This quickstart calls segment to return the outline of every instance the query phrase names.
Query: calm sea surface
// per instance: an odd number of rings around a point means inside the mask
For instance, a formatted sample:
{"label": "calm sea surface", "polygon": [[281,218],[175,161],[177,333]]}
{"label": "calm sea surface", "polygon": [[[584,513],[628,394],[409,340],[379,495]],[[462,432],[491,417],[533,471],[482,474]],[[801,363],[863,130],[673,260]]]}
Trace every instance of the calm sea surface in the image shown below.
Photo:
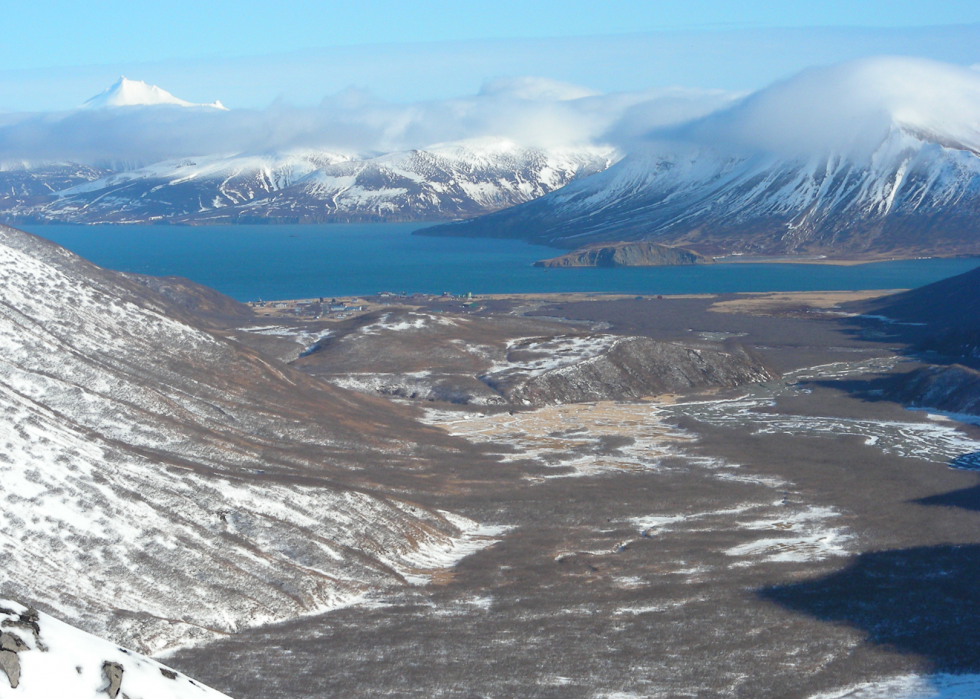
{"label": "calm sea surface", "polygon": [[848,267],[825,265],[779,264],[725,264],[685,267],[596,269],[541,269],[530,266],[534,261],[560,254],[554,249],[508,240],[427,237],[410,235],[421,224],[332,224],[324,225],[257,225],[184,227],[29,225],[23,228],[51,240],[106,268],[138,273],[183,276],[242,300],[302,298],[369,294],[381,291],[440,293],[518,293],[582,291],[657,294],[910,288],[980,267],[980,259],[898,261]]}

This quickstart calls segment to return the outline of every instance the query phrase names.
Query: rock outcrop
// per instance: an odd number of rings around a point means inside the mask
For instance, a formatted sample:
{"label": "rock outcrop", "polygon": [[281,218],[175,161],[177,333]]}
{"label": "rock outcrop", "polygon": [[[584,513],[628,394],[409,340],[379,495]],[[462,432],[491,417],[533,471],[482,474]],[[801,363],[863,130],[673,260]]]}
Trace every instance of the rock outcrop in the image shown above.
{"label": "rock outcrop", "polygon": [[588,246],[557,257],[539,261],[534,263],[535,267],[551,268],[572,267],[624,267],[673,266],[713,264],[715,259],[684,248],[673,247],[645,241],[621,242]]}
{"label": "rock outcrop", "polygon": [[775,372],[734,343],[724,349],[702,348],[657,341],[644,337],[610,338],[608,345],[597,352],[573,362],[542,371],[506,370],[481,377],[512,403],[523,405],[536,405],[613,400],[632,400],[650,396],[709,388],[727,388],[747,383],[767,381],[775,378]]}

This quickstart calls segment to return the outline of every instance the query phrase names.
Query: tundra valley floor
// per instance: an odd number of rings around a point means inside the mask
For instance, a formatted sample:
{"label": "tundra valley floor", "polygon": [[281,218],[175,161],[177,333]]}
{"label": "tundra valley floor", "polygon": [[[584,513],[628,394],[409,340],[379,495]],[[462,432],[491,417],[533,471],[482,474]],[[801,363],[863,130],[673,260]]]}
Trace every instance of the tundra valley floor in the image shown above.
{"label": "tundra valley floor", "polygon": [[676,297],[495,297],[467,305],[439,300],[369,299],[368,312],[334,322],[266,318],[229,322],[227,334],[327,383],[388,398],[452,438],[449,454],[419,462],[415,470],[375,463],[364,472],[381,490],[433,510],[458,513],[497,533],[497,543],[476,552],[425,585],[389,587],[345,608],[251,629],[167,655],[166,663],[234,697],[773,697],[964,697],[980,691],[980,610],[971,591],[980,568],[980,427],[888,400],[888,386],[924,366],[901,322],[873,312],[874,294],[783,294]]}

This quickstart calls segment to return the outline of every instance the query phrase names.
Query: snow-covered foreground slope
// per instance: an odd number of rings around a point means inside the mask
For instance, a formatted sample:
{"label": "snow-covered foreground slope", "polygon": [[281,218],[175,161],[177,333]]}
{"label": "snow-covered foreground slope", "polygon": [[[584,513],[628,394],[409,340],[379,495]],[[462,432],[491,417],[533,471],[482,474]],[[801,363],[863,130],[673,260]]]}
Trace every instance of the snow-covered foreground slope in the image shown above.
{"label": "snow-covered foreground slope", "polygon": [[12,600],[0,599],[0,627],[2,631],[2,649],[0,653],[0,668],[7,677],[0,676],[0,696],[28,699],[95,699],[125,697],[133,699],[219,699],[226,696],[143,655],[130,651],[64,623],[55,618],[28,608]]}
{"label": "snow-covered foreground slope", "polygon": [[321,384],[194,325],[162,297],[116,274],[100,270],[63,249],[14,229],[0,227],[0,492],[5,512],[0,528],[3,567],[2,594],[39,605],[94,633],[148,652],[220,636],[245,626],[275,621],[344,605],[380,587],[424,582],[432,572],[493,541],[474,522],[377,494],[356,473],[368,463],[410,463],[426,431],[395,408]]}
{"label": "snow-covered foreground slope", "polygon": [[608,170],[525,205],[478,220],[439,228],[443,234],[514,236],[570,247],[597,240],[651,239],[693,245],[708,253],[847,254],[881,253],[916,254],[980,253],[980,72],[914,59],[887,58],[866,60],[808,71],[751,96],[734,107],[678,128],[653,134],[648,144]]}
{"label": "snow-covered foreground slope", "polygon": [[490,139],[362,158],[322,151],[303,151],[266,155],[211,155],[198,158],[165,161],[143,168],[115,173],[54,192],[46,199],[11,198],[6,205],[10,217],[71,222],[142,222],[164,219],[179,222],[236,222],[258,220],[315,221],[342,220],[434,220],[473,216],[526,202],[563,187],[576,178],[602,171],[615,159],[610,148],[591,147],[546,149],[521,147],[507,140]]}

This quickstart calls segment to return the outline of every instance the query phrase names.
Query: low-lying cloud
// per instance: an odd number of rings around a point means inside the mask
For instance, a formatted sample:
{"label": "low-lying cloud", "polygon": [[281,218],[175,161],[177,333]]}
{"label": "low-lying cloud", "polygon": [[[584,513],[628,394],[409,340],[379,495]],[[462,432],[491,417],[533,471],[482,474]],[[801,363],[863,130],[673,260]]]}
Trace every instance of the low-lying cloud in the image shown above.
{"label": "low-lying cloud", "polygon": [[917,58],[877,57],[810,69],[746,96],[724,91],[676,88],[602,94],[576,85],[538,77],[497,79],[486,82],[475,95],[405,104],[389,103],[364,90],[348,89],[325,98],[315,107],[298,107],[279,101],[264,109],[222,111],[199,107],[155,106],[0,116],[0,163],[70,161],[129,168],[175,158],[214,155],[266,154],[318,150],[362,157],[484,138],[506,139],[523,146],[545,148],[612,146],[624,153],[651,148],[709,148],[725,154],[770,153],[782,156],[821,156],[870,157],[895,128],[949,146],[980,151],[980,72],[966,67]]}
{"label": "low-lying cloud", "polygon": [[683,141],[724,151],[761,152],[785,156],[832,155],[868,159],[895,128],[943,145],[980,152],[980,72],[969,68],[920,58],[902,57],[876,57],[809,69],[757,92],[725,110],[721,110],[679,128],[664,130],[659,136],[668,141]]}
{"label": "low-lying cloud", "polygon": [[231,155],[316,149],[363,156],[481,138],[504,138],[529,147],[554,148],[601,144],[623,148],[653,129],[689,121],[732,103],[736,96],[729,92],[678,88],[628,93],[598,94],[585,88],[542,78],[526,77],[488,81],[477,95],[404,105],[384,102],[368,92],[350,89],[328,97],[315,107],[296,107],[278,101],[265,109],[218,111],[213,109],[161,106],[72,111],[67,113],[6,115],[0,121],[0,163],[68,161],[133,167],[174,158],[214,154]]}

